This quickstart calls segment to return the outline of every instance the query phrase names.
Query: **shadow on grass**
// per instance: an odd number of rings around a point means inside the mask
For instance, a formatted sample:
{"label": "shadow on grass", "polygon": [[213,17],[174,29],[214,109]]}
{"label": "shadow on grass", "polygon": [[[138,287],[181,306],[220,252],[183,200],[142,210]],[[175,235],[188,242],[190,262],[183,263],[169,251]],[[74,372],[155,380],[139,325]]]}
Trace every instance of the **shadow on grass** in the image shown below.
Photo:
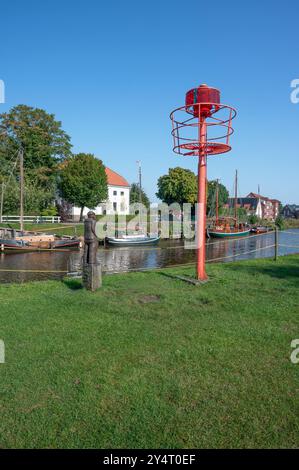
{"label": "shadow on grass", "polygon": [[69,289],[74,290],[78,290],[83,288],[82,281],[78,279],[72,278],[64,278],[62,281],[64,285],[66,285]]}

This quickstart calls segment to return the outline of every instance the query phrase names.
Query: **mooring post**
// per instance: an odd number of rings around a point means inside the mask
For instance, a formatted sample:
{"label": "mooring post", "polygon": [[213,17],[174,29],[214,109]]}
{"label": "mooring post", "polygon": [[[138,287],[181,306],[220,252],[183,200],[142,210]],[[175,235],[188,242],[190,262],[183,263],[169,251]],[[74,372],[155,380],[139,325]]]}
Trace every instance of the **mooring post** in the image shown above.
{"label": "mooring post", "polygon": [[275,251],[274,260],[277,261],[278,257],[278,249],[279,245],[278,234],[278,228],[279,227],[275,226],[275,244],[274,242]]}
{"label": "mooring post", "polygon": [[97,262],[98,240],[95,232],[96,218],[94,211],[89,211],[86,218],[84,222],[84,244],[83,267],[83,285],[87,290],[94,291],[101,287],[102,283],[102,278],[101,265]]}

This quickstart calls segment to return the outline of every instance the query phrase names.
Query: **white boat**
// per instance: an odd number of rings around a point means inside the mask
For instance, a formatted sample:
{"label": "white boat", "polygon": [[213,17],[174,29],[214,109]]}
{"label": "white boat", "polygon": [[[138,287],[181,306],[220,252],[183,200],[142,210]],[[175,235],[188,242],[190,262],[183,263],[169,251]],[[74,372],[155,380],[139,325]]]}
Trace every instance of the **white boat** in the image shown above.
{"label": "white boat", "polygon": [[141,245],[150,244],[154,244],[159,242],[160,236],[158,235],[153,235],[153,236],[141,234],[138,234],[134,235],[123,235],[120,237],[107,237],[106,239],[107,243],[112,244],[110,245],[125,246]]}

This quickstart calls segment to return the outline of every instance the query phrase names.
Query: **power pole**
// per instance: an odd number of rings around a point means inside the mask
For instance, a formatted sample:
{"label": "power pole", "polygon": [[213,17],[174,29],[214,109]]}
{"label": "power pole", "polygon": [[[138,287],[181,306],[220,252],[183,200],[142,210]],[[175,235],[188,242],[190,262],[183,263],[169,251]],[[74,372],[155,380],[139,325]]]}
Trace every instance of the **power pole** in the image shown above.
{"label": "power pole", "polygon": [[3,211],[4,195],[4,186],[5,188],[4,182],[2,182],[1,187],[1,191],[0,208],[0,223],[2,223]]}
{"label": "power pole", "polygon": [[217,179],[216,182],[216,226],[218,225],[219,213],[219,179]]}
{"label": "power pole", "polygon": [[139,208],[138,212],[139,220],[139,231],[141,228],[141,210],[142,198],[141,175],[141,162],[139,159],[136,163],[138,164],[138,177],[139,181],[138,185],[139,189]]}
{"label": "power pole", "polygon": [[20,230],[23,231],[24,229],[24,158],[23,149],[21,146],[19,153],[20,174]]}
{"label": "power pole", "polygon": [[235,227],[237,227],[237,206],[238,188],[238,172],[236,169],[235,178],[235,194],[234,211],[235,223]]}
{"label": "power pole", "polygon": [[140,161],[136,162],[138,163],[138,167],[139,167],[138,171],[139,179],[139,203],[142,204],[142,194],[141,177],[141,163]]}

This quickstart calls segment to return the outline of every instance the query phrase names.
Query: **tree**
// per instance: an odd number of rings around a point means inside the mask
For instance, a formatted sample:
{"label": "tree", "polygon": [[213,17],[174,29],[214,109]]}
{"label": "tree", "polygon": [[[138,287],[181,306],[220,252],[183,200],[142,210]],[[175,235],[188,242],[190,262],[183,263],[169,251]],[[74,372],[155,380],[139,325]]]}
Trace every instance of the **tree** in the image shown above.
{"label": "tree", "polygon": [[[24,209],[26,214],[40,214],[53,204],[53,195],[52,191],[41,187],[34,182],[25,178],[24,191]],[[8,184],[5,184],[4,189],[4,198],[3,213],[8,215],[19,213],[20,207],[20,191],[19,184],[16,178],[11,178]]]}
{"label": "tree", "polygon": [[178,203],[182,206],[183,203],[189,203],[194,204],[197,200],[197,179],[195,174],[190,170],[179,167],[174,168],[170,168],[167,174],[160,177],[157,184],[158,188],[158,192],[156,194],[157,197],[167,204]]}
{"label": "tree", "polygon": [[[140,201],[139,185],[137,183],[133,183],[131,186],[130,191],[130,204],[137,203],[141,202]],[[145,192],[141,189],[141,201],[142,203],[145,207],[149,208],[150,204],[150,201],[148,197]]]}
{"label": "tree", "polygon": [[248,217],[248,221],[251,225],[255,225],[259,223],[259,218],[256,214],[252,214]]}
{"label": "tree", "polygon": [[98,204],[106,199],[108,195],[107,184],[107,179],[103,163],[92,154],[78,153],[80,154],[74,155],[63,164],[60,176],[60,186],[62,197],[70,203],[80,207],[81,208],[80,219],[82,221],[84,207],[95,208]]}
{"label": "tree", "polygon": [[280,215],[278,215],[275,220],[275,226],[276,226],[280,229],[278,230],[283,230],[285,225],[285,223],[283,217]]}
{"label": "tree", "polygon": [[55,120],[54,114],[48,114],[45,110],[24,105],[17,105],[8,112],[0,114],[0,160],[7,164],[14,156],[22,145],[24,152],[24,165],[25,169],[34,169],[43,167],[48,169],[52,169],[61,161],[70,156],[71,152],[71,147],[70,138],[61,127],[61,122]]}
{"label": "tree", "polygon": [[[215,214],[216,202],[216,194],[217,180],[212,180],[208,182],[207,208],[207,212],[208,214],[212,213]],[[220,210],[223,206],[223,205],[227,203],[229,195],[229,193],[226,187],[222,184],[218,182],[218,206]]]}
{"label": "tree", "polygon": [[45,209],[48,205],[52,205],[55,197],[57,182],[57,164],[71,155],[71,148],[70,137],[61,129],[61,122],[56,121],[54,114],[48,114],[45,110],[22,105],[14,106],[8,113],[0,113],[0,172],[5,185],[9,180],[3,206],[10,212],[14,213],[19,207],[19,193],[15,190],[11,172],[15,166],[14,180],[18,171],[17,158],[21,146],[24,152],[25,186],[25,212],[36,212]]}

